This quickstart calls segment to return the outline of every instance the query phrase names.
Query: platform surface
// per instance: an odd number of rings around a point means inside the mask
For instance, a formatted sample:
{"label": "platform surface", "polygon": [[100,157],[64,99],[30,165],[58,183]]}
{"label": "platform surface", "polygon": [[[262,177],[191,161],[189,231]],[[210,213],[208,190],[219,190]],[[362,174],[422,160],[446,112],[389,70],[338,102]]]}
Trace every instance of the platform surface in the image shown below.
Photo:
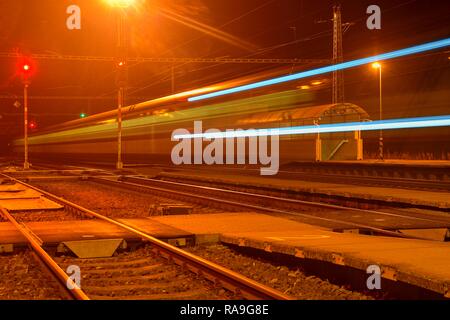
{"label": "platform surface", "polygon": [[249,185],[259,187],[266,187],[284,190],[291,190],[310,193],[340,196],[347,198],[359,198],[369,200],[378,200],[392,202],[397,202],[414,205],[422,205],[446,209],[450,208],[450,194],[446,192],[425,191],[385,187],[375,187],[359,185],[341,184],[332,183],[282,179],[274,177],[268,177],[245,175],[237,175],[232,172],[227,173],[207,172],[200,171],[196,172],[182,171],[184,172],[164,173],[159,174],[162,177],[166,177],[188,179],[195,179],[209,182],[228,183],[238,185]]}
{"label": "platform surface", "polygon": [[324,163],[339,164],[359,164],[378,165],[383,166],[383,165],[387,166],[391,165],[408,166],[412,166],[435,167],[450,167],[450,161],[446,160],[411,160],[401,159],[395,160],[387,159],[383,161],[372,159],[366,159],[368,160],[348,161],[328,161]]}
{"label": "platform surface", "polygon": [[[27,227],[46,244],[57,244],[62,242],[88,240],[111,239],[116,239],[135,240],[140,241],[141,237],[112,224],[96,220],[74,220],[76,221],[34,222],[26,223]],[[121,221],[153,236],[159,239],[166,239],[179,238],[193,236],[190,232],[181,230],[149,219],[121,219]],[[27,243],[22,235],[18,232],[12,224],[8,222],[0,222],[0,244],[7,244],[22,245]]]}
{"label": "platform surface", "polygon": [[12,186],[9,188],[0,189],[0,200],[15,199],[32,199],[39,198],[42,194],[32,189],[22,189]]}
{"label": "platform surface", "polygon": [[4,208],[11,212],[20,211],[27,211],[56,210],[64,208],[59,204],[44,197],[32,199],[14,199],[0,200],[0,207]]}
{"label": "platform surface", "polygon": [[261,249],[271,252],[278,252],[350,266],[365,271],[369,265],[378,265],[395,271],[396,279],[402,281],[423,287],[446,295],[450,287],[450,247],[448,243],[419,240],[368,236],[353,234],[336,233],[320,228],[285,219],[262,214],[245,213],[157,217],[153,219],[162,223],[197,234],[209,234],[220,233],[222,242]]}
{"label": "platform surface", "polygon": [[117,220],[126,224],[139,230],[149,234],[156,238],[161,239],[169,239],[187,237],[192,237],[195,235],[191,232],[167,225],[153,219],[148,218],[146,219],[119,219]]}

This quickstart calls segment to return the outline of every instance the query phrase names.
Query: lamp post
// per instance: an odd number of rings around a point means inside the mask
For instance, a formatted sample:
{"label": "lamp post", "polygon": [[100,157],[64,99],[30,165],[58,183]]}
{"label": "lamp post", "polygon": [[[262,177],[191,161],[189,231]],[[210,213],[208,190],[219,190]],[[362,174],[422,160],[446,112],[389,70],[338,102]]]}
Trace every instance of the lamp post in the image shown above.
{"label": "lamp post", "polygon": [[[376,62],[372,64],[372,68],[377,69],[379,72],[379,121],[383,120],[383,110],[382,89],[382,65],[378,62]],[[383,130],[381,129],[379,133],[379,159],[380,161],[384,161],[384,145]]]}
{"label": "lamp post", "polygon": [[118,70],[117,71],[118,98],[118,120],[117,118],[118,126],[118,155],[116,168],[119,170],[123,170],[122,151],[122,108],[124,107],[125,97],[126,77],[127,69],[126,52],[126,42],[124,34],[125,14],[123,9],[119,9],[118,34],[118,51],[119,61],[117,65]]}
{"label": "lamp post", "polygon": [[117,48],[117,55],[118,59],[117,64],[117,74],[118,98],[117,102],[118,106],[118,112],[117,116],[118,130],[117,160],[116,168],[119,170],[123,170],[122,151],[122,136],[123,132],[122,127],[122,108],[124,107],[125,97],[125,89],[127,85],[128,67],[127,55],[128,45],[128,39],[126,33],[126,9],[134,4],[134,0],[106,0],[112,6],[118,8],[118,25]]}

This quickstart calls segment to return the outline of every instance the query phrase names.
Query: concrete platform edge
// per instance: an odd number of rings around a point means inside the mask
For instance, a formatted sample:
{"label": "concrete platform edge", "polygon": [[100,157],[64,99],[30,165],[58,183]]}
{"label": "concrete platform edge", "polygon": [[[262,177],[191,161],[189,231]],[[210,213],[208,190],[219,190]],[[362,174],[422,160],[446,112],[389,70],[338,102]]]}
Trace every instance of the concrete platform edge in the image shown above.
{"label": "concrete platform edge", "polygon": [[[263,241],[252,239],[221,234],[220,241],[225,244],[235,245],[241,247],[247,247],[264,251],[270,253],[279,253],[294,256],[300,259],[309,259],[318,261],[327,262],[338,265],[354,268],[366,272],[368,266],[373,265],[379,265],[379,262],[352,257],[351,255],[314,248],[310,248],[279,244],[268,241]],[[439,279],[434,279],[411,273],[399,270],[396,266],[381,265],[383,278],[394,281],[398,281],[419,287],[442,294],[445,298],[450,298],[450,281]]]}

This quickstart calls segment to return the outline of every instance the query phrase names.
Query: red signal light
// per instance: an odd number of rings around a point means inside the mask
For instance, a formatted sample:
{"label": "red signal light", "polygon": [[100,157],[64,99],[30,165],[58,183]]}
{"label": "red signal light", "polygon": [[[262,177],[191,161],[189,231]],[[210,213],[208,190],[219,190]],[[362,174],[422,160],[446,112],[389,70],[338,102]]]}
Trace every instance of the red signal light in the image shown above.
{"label": "red signal light", "polygon": [[36,72],[35,63],[31,58],[23,57],[18,61],[17,68],[17,74],[25,81],[29,81],[30,79],[35,73]]}
{"label": "red signal light", "polygon": [[29,129],[34,130],[36,130],[38,126],[36,121],[30,121],[29,125]]}

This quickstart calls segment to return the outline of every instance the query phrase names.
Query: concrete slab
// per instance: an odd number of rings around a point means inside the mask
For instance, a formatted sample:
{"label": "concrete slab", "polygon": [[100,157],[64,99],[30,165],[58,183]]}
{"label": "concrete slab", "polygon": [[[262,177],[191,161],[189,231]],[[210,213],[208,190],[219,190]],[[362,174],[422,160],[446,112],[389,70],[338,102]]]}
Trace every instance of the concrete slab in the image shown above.
{"label": "concrete slab", "polygon": [[363,160],[353,161],[350,160],[346,161],[329,161],[326,163],[337,164],[356,164],[360,165],[360,164],[364,165],[365,164],[385,166],[393,165],[408,166],[413,166],[436,167],[446,167],[450,168],[450,161],[446,160],[411,160],[401,159],[395,160],[387,159],[383,161],[372,159]]}
{"label": "concrete slab", "polygon": [[[77,241],[98,240],[123,239],[128,242],[133,241],[141,241],[141,237],[135,235],[115,225],[97,220],[78,220],[72,221],[33,222],[26,223],[26,226],[38,237],[43,241],[44,245],[50,245],[59,244],[63,242]],[[182,230],[148,219],[122,219],[121,221],[149,234],[156,238],[164,240],[184,238],[194,238],[193,234],[187,231]],[[25,245],[26,241],[10,222],[0,222],[0,245],[4,244]]]}
{"label": "concrete slab", "polygon": [[450,238],[450,232],[448,228],[440,228],[436,229],[418,229],[400,230],[400,232],[404,234],[431,240],[440,241],[444,241],[449,238]]}
{"label": "concrete slab", "polygon": [[59,204],[44,197],[28,199],[4,199],[0,200],[0,206],[6,209],[11,212],[20,211],[46,210],[58,210],[63,208],[63,206]]}
{"label": "concrete slab", "polygon": [[26,240],[17,230],[10,222],[0,222],[0,243],[1,245],[14,244],[21,244],[26,243]]}
{"label": "concrete slab", "polygon": [[0,184],[0,193],[5,192],[16,192],[25,191],[26,189],[26,188],[18,184],[10,184],[12,185],[7,184],[3,185],[4,184]]}
{"label": "concrete slab", "polygon": [[38,192],[31,189],[25,189],[27,190],[11,191],[0,191],[0,200],[17,199],[33,199],[40,198],[42,194]]}
{"label": "concrete slab", "polygon": [[153,219],[147,218],[149,219],[118,219],[118,221],[122,222],[139,230],[149,234],[159,239],[165,239],[188,238],[194,238],[194,233],[174,227],[157,221]]}
{"label": "concrete slab", "polygon": [[107,258],[112,257],[121,245],[125,247],[123,239],[103,239],[99,240],[73,241],[63,242],[57,250],[65,252],[66,248],[76,255],[80,259]]}
{"label": "concrete slab", "polygon": [[182,216],[164,216],[151,218],[151,220],[196,234],[227,233],[241,232],[268,231],[283,231],[291,231],[314,232],[317,230],[325,230],[327,229],[304,224],[297,224],[290,220],[249,212],[242,212],[238,213],[234,212],[232,213],[208,214],[198,214]]}
{"label": "concrete slab", "polygon": [[285,219],[259,214],[232,213],[228,214],[200,215],[160,217],[154,219],[162,223],[191,232],[202,234],[221,233],[221,242],[242,246],[246,246],[271,252],[275,252],[347,266],[365,271],[369,265],[379,265],[384,273],[384,277],[392,280],[405,282],[446,295],[450,295],[450,245],[446,243],[420,240],[413,240],[396,238],[367,236],[355,234],[334,233],[326,230]]}

